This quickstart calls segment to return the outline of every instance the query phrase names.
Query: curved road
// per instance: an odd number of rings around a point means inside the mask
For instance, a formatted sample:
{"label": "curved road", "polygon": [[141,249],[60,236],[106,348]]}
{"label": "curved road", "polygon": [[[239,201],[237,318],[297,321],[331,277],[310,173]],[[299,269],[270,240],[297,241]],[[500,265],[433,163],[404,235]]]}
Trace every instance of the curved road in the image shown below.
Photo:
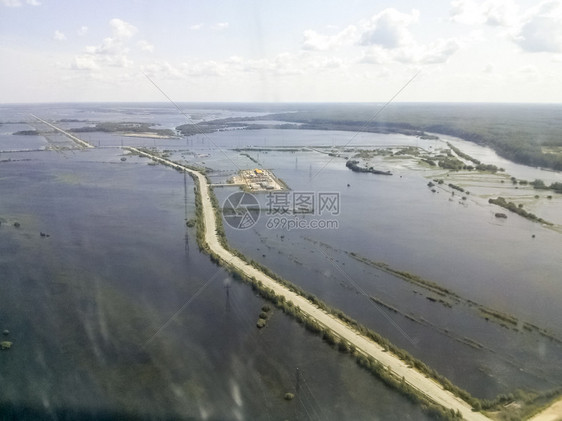
{"label": "curved road", "polygon": [[305,298],[293,292],[273,279],[236,256],[222,246],[216,231],[217,226],[208,183],[204,175],[199,172],[132,147],[125,147],[130,151],[177,169],[188,172],[197,178],[200,190],[205,229],[205,240],[212,252],[227,264],[232,265],[249,277],[253,277],[271,289],[277,294],[285,297],[287,301],[291,301],[304,313],[332,331],[336,335],[354,345],[356,349],[380,362],[399,378],[403,378],[411,386],[418,390],[432,401],[443,406],[460,412],[464,419],[474,421],[491,420],[480,412],[473,412],[469,404],[443,388],[440,384],[406,364],[396,356],[386,351],[378,344],[362,335],[332,315],[320,309]]}

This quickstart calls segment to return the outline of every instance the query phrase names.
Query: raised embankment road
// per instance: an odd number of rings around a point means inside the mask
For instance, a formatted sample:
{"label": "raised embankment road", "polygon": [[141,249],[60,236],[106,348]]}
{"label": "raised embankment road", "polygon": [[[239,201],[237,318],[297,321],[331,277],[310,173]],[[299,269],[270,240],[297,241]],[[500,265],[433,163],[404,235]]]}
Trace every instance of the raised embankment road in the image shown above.
{"label": "raised embankment road", "polygon": [[85,141],[58,127],[32,114],[31,115],[32,117],[45,124],[49,126],[55,130],[66,136],[78,144],[86,148],[93,148],[94,146]]}
{"label": "raised embankment road", "polygon": [[215,218],[215,212],[212,204],[210,188],[206,177],[201,173],[192,169],[132,147],[125,147],[130,151],[176,169],[192,174],[197,181],[201,197],[202,213],[204,220],[204,238],[211,252],[226,265],[232,266],[247,276],[262,282],[264,286],[270,288],[278,295],[290,301],[304,313],[335,334],[356,347],[356,350],[379,361],[393,374],[404,381],[432,401],[454,411],[459,411],[464,419],[474,421],[484,421],[490,419],[481,413],[473,411],[470,405],[452,393],[446,390],[437,382],[407,364],[375,342],[362,335],[350,326],[328,313],[319,308],[303,296],[297,294],[256,268],[246,262],[223,247],[217,234],[217,222]]}

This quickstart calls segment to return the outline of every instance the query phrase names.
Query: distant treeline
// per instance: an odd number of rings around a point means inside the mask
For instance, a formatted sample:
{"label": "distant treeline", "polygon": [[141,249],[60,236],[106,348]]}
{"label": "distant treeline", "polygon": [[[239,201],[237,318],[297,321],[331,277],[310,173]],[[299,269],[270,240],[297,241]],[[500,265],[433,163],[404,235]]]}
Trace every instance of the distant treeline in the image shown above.
{"label": "distant treeline", "polygon": [[[493,148],[500,156],[515,162],[531,166],[562,170],[562,153],[554,150],[544,151],[543,147],[562,147],[562,105],[517,104],[399,103],[391,104],[381,112],[382,104],[285,104],[284,109],[290,108],[295,111],[283,112],[283,105],[267,104],[255,104],[248,108],[254,111],[277,111],[279,114],[270,114],[260,117],[239,117],[220,119],[193,124],[184,124],[176,128],[182,135],[187,136],[237,128],[246,130],[271,128],[284,129],[335,130],[357,132],[394,133],[419,136],[426,139],[429,132],[452,136]],[[299,124],[251,124],[252,120],[275,120]],[[238,109],[233,104],[226,109]]]}
{"label": "distant treeline", "polygon": [[248,123],[248,120],[256,120],[249,118],[228,118],[224,119],[213,120],[199,123],[192,123],[181,125],[176,127],[177,131],[184,136],[189,136],[208,133],[224,130],[240,129],[249,130],[274,129],[282,129],[299,128],[294,124],[254,124]]}
{"label": "distant treeline", "polygon": [[542,146],[562,146],[562,105],[510,104],[392,104],[378,115],[374,117],[381,108],[381,104],[318,104],[315,110],[309,105],[306,110],[293,113],[270,115],[266,118],[301,123],[301,128],[363,132],[396,133],[423,136],[425,132],[436,133],[457,137],[493,148],[500,156],[515,162],[531,166],[562,170],[562,153],[544,153]]}
{"label": "distant treeline", "polygon": [[153,124],[132,122],[101,122],[96,124],[93,126],[86,126],[69,130],[76,133],[84,132],[104,132],[113,133],[117,132],[136,133],[152,133],[163,136],[173,136],[176,134],[173,130],[167,129],[157,129],[152,127]]}

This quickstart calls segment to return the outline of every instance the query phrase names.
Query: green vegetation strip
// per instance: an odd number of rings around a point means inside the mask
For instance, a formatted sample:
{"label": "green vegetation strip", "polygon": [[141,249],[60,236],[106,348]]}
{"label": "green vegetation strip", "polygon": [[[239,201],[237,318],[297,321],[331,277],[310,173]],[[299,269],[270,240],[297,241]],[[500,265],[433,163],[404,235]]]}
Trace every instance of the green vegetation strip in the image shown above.
{"label": "green vegetation strip", "polygon": [[88,132],[125,133],[137,134],[148,133],[159,136],[168,137],[176,136],[176,132],[170,129],[159,129],[153,128],[154,124],[139,122],[100,122],[92,126],[86,126],[69,130],[76,133]]}
{"label": "green vegetation strip", "polygon": [[[452,307],[451,302],[458,304],[462,302],[477,309],[480,316],[486,320],[494,322],[505,328],[511,328],[518,331],[520,326],[528,332],[535,332],[557,343],[562,344],[562,339],[557,337],[547,330],[528,322],[522,321],[513,315],[501,312],[470,300],[464,298],[452,291],[432,281],[423,278],[417,275],[390,267],[388,264],[371,260],[359,255],[354,252],[345,252],[355,259],[367,265],[381,270],[412,284],[419,286],[440,296],[448,299],[448,301],[427,297],[430,301],[439,303],[447,307]],[[410,315],[402,314],[406,317],[414,321],[419,321]],[[382,305],[378,300],[372,300]],[[393,306],[392,309],[397,310]],[[388,307],[388,304],[383,305]]]}
{"label": "green vegetation strip", "polygon": [[539,217],[532,213],[528,212],[521,207],[517,206],[514,202],[508,202],[504,197],[499,197],[495,199],[489,198],[489,203],[497,205],[519,215],[534,222],[536,222],[547,225],[552,226],[553,224]]}
{"label": "green vegetation strip", "polygon": [[468,166],[465,168],[470,170],[475,169],[479,171],[495,173],[499,171],[504,171],[504,168],[498,168],[497,166],[489,164],[484,164],[480,161],[463,152],[458,148],[453,145],[449,142],[446,143],[452,151],[458,156],[468,161],[472,162],[476,166]]}
{"label": "green vegetation strip", "polygon": [[[528,322],[523,322],[512,315],[489,308],[470,300],[464,299],[455,293],[435,283],[408,272],[397,270],[384,263],[372,261],[353,252],[346,252],[355,259],[363,263],[384,271],[439,295],[447,297],[457,303],[463,301],[469,305],[477,308],[481,317],[498,324],[505,328],[517,330],[520,325],[528,332],[534,332],[557,343],[562,345],[562,340],[546,330]],[[553,401],[559,398],[562,393],[562,387],[538,393],[539,392],[517,390],[513,393],[507,394],[500,394],[493,400],[473,398],[463,398],[478,410],[499,411],[498,419],[524,419],[538,412]],[[441,329],[429,323],[425,320],[403,312],[395,307],[375,297],[369,297],[372,301],[414,322],[437,329],[445,335],[476,349],[492,351],[481,344],[469,338],[452,335],[449,331]],[[522,402],[522,406],[515,405],[512,407],[507,404],[515,401]],[[457,395],[462,397],[461,393],[468,393],[462,390]],[[446,379],[438,381],[450,381]]]}
{"label": "green vegetation strip", "polygon": [[443,297],[447,296],[458,300],[460,297],[456,294],[448,289],[434,282],[424,279],[417,275],[404,271],[399,270],[392,268],[386,263],[374,261],[361,256],[354,252],[348,252],[348,254],[356,260],[368,265],[374,267],[398,277],[406,281],[423,287]]}

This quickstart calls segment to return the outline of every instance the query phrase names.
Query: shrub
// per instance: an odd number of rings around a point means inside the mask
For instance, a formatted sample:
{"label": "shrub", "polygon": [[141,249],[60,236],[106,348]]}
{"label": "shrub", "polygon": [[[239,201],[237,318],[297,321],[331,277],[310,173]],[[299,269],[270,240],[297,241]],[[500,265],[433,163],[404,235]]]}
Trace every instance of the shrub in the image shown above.
{"label": "shrub", "polygon": [[284,398],[285,400],[290,401],[294,399],[295,395],[293,393],[287,392],[286,394],[285,392]]}
{"label": "shrub", "polygon": [[4,341],[0,342],[0,350],[7,350],[11,348],[13,344],[12,342],[8,341]]}

